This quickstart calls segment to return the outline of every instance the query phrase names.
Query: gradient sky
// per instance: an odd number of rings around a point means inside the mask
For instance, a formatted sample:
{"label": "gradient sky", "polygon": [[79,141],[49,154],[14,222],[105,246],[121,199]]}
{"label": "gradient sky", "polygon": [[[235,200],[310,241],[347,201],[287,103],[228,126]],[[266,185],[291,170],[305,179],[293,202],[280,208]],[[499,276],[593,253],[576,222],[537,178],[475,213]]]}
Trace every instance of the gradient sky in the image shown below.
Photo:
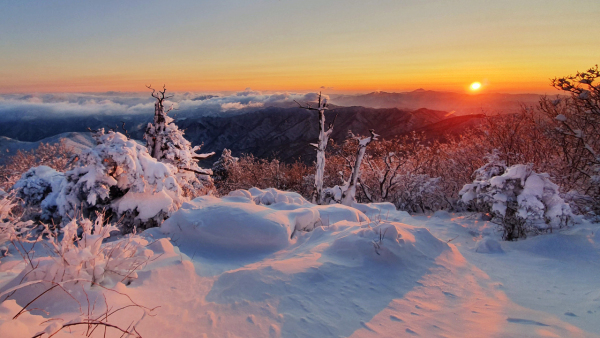
{"label": "gradient sky", "polygon": [[277,0],[89,1],[20,0],[4,2],[0,15],[0,93],[31,92],[145,91],[144,84],[165,85],[172,91],[234,91],[246,88],[267,91],[313,91],[324,85],[326,92],[406,91],[421,87],[434,90],[463,91],[474,81],[481,81],[488,92],[556,92],[548,86],[549,79],[587,69],[600,61],[600,0],[509,0],[379,1]]}

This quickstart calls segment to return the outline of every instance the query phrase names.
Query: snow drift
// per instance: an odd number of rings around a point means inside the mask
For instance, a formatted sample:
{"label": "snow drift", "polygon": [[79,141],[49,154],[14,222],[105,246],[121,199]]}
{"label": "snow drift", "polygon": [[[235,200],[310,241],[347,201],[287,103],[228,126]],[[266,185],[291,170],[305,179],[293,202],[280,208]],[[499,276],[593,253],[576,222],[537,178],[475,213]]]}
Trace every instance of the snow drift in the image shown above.
{"label": "snow drift", "polygon": [[254,188],[249,191],[245,190],[234,191],[228,196],[221,198],[202,196],[182,205],[181,209],[173,214],[161,227],[161,231],[175,240],[180,248],[193,248],[199,252],[210,252],[214,255],[221,254],[242,253],[246,254],[270,252],[284,248],[294,241],[294,235],[300,231],[311,231],[318,226],[325,226],[343,220],[354,222],[366,222],[367,218],[363,213],[355,209],[339,205],[325,207],[312,205],[298,194],[270,189],[262,190]]}

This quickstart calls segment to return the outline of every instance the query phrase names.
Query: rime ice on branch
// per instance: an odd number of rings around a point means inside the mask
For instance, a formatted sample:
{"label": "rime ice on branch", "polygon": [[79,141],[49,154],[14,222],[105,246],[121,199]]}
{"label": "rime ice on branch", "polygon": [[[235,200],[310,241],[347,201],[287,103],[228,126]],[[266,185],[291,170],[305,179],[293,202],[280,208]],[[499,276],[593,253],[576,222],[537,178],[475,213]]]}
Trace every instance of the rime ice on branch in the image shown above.
{"label": "rime ice on branch", "polygon": [[152,97],[156,98],[155,109],[155,113],[153,123],[149,123],[143,136],[146,141],[149,154],[154,158],[161,162],[170,164],[176,167],[178,171],[177,176],[178,183],[182,188],[186,196],[190,197],[202,194],[212,187],[211,170],[202,168],[198,165],[198,161],[206,159],[214,155],[214,152],[205,154],[200,154],[196,153],[202,146],[192,147],[191,143],[183,136],[184,132],[175,125],[172,118],[167,115],[173,108],[164,109],[165,100],[168,100],[172,96],[165,96],[166,90],[164,86],[162,91],[157,91],[150,86],[147,87],[152,90]]}
{"label": "rime ice on branch", "polygon": [[311,144],[311,146],[315,147],[317,151],[317,156],[315,180],[312,203],[323,204],[324,199],[323,180],[325,165],[325,153],[329,138],[333,131],[333,127],[335,120],[335,118],[326,130],[325,127],[325,110],[327,110],[327,98],[322,98],[321,92],[319,93],[318,100],[318,105],[315,109],[309,105],[303,106],[299,104],[300,108],[319,112],[319,136],[317,144]]}

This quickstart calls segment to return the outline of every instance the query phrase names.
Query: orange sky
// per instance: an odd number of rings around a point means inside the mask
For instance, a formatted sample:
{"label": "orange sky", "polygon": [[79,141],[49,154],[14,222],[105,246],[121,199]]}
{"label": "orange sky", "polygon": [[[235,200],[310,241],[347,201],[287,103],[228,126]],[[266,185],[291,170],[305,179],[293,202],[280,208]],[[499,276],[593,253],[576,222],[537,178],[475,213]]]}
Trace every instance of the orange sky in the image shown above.
{"label": "orange sky", "polygon": [[205,1],[176,1],[168,5],[162,2],[112,1],[96,4],[58,1],[9,3],[0,14],[0,28],[4,32],[0,44],[0,92],[67,92],[144,91],[144,84],[166,84],[174,91],[234,91],[248,88],[265,91],[316,91],[323,85],[330,92],[405,91],[423,87],[432,90],[465,91],[473,81],[484,83],[482,91],[555,93],[548,85],[550,77],[567,75],[593,66],[600,60],[600,35],[590,32],[600,32],[600,1],[506,0],[497,3],[471,0],[453,1],[318,1],[314,0],[262,1],[223,0],[216,3]]}

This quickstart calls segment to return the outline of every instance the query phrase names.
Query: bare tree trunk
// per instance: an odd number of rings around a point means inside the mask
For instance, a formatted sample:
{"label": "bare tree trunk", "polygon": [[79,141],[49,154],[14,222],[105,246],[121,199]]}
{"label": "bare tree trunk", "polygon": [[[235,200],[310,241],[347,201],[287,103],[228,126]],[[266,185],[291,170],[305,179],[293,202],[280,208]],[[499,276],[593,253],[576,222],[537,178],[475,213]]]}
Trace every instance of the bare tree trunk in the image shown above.
{"label": "bare tree trunk", "polygon": [[155,108],[154,125],[155,130],[154,135],[156,135],[154,139],[152,150],[150,155],[154,158],[161,159],[162,157],[162,151],[161,147],[163,144],[162,136],[165,129],[164,108],[161,101],[157,101],[155,104]]}
{"label": "bare tree trunk", "polygon": [[323,183],[325,164],[325,153],[329,138],[332,135],[334,120],[326,130],[325,125],[325,110],[327,110],[327,99],[322,99],[321,93],[319,93],[318,104],[318,108],[313,108],[308,105],[306,106],[298,105],[304,109],[318,111],[319,117],[319,136],[317,144],[311,144],[317,151],[317,155],[315,181],[313,191],[312,202],[319,205],[323,204],[324,197],[323,190]]}
{"label": "bare tree trunk", "polygon": [[365,154],[366,148],[372,141],[377,139],[378,134],[375,134],[373,130],[370,130],[371,136],[363,139],[359,140],[358,148],[354,166],[352,169],[352,172],[348,188],[343,192],[342,196],[341,203],[349,206],[356,201],[356,186],[358,178],[360,174],[360,167]]}
{"label": "bare tree trunk", "polygon": [[163,150],[162,148],[164,144],[163,137],[166,126],[166,114],[169,113],[164,111],[164,100],[170,98],[169,96],[165,96],[166,89],[163,85],[163,90],[158,92],[150,86],[146,86],[153,91],[151,95],[157,100],[155,104],[155,112],[153,124],[148,124],[144,137],[147,143],[147,148],[151,156],[159,160],[163,159]]}

